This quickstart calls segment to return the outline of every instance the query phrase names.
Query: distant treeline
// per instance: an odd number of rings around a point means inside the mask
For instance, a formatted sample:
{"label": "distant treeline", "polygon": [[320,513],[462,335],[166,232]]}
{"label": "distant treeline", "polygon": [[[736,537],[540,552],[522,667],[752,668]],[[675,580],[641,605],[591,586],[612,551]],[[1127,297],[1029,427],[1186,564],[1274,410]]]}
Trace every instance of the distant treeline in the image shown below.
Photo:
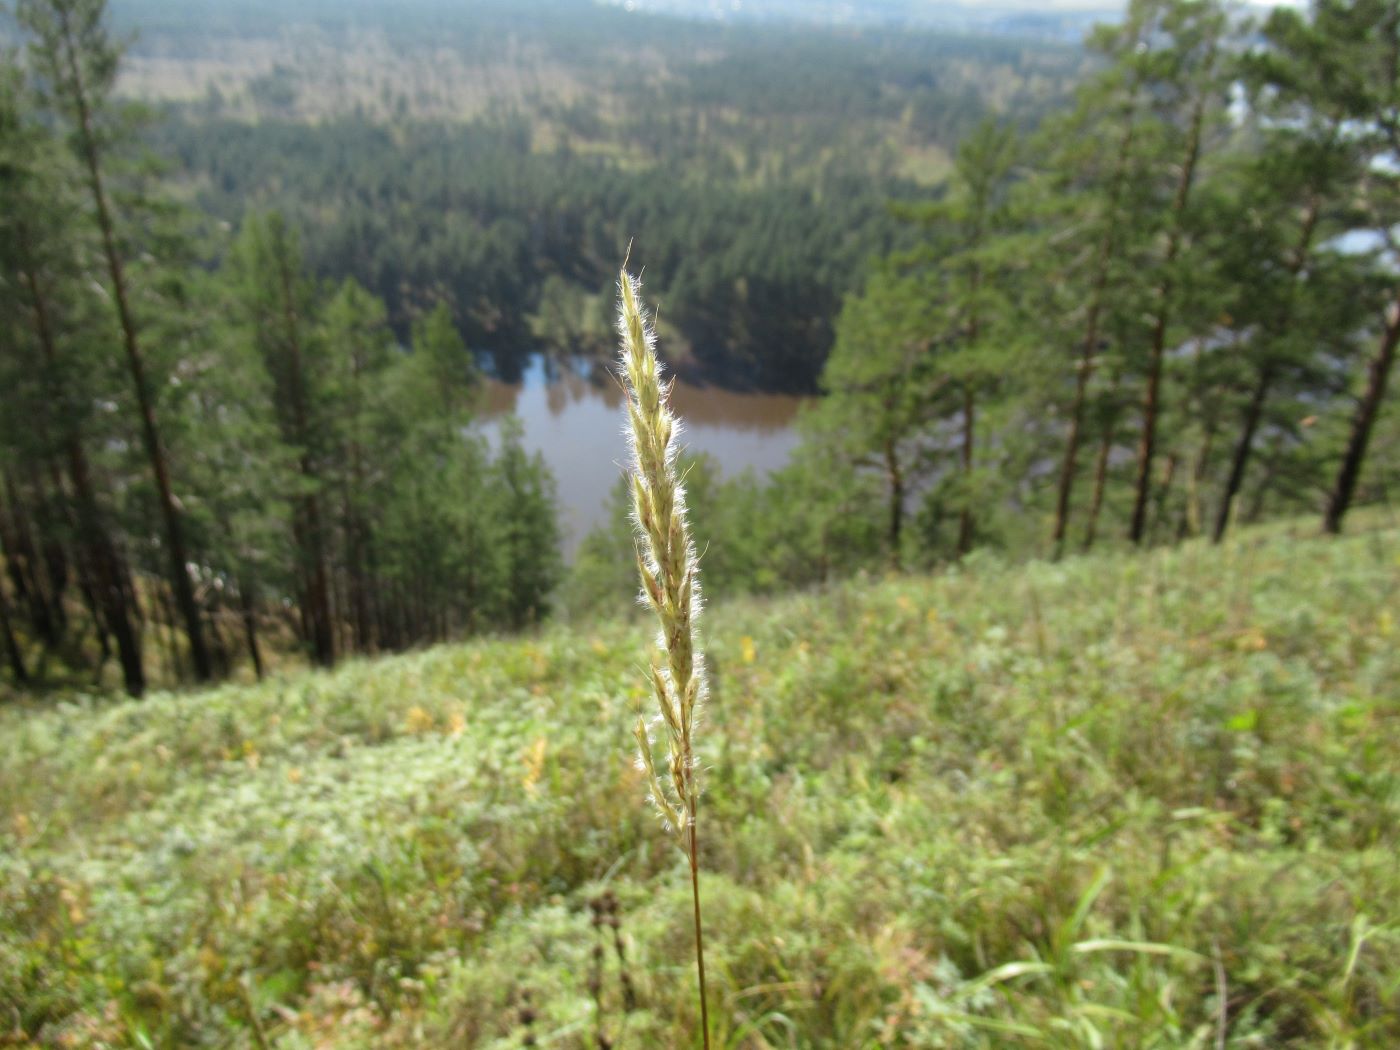
{"label": "distant treeline", "polygon": [[[708,380],[739,388],[812,392],[832,343],[832,320],[868,260],[896,248],[902,227],[889,216],[888,201],[920,192],[911,176],[942,177],[938,159],[994,108],[1029,123],[1053,103],[1081,63],[1073,50],[1001,39],[871,31],[851,36],[787,27],[731,28],[636,16],[590,5],[556,4],[547,19],[491,7],[454,18],[438,5],[416,4],[390,18],[366,4],[354,24],[384,30],[404,56],[429,43],[489,62],[493,45],[532,48],[524,99],[496,100],[472,120],[421,120],[418,109],[457,105],[450,76],[386,91],[370,110],[337,108],[327,70],[282,63],[247,87],[257,121],[246,120],[248,100],[213,93],[202,102],[180,105],[147,133],[158,154],[170,158],[204,210],[235,224],[248,209],[278,208],[302,234],[312,272],[333,279],[352,277],[387,302],[394,330],[404,333],[425,302],[447,301],[470,346],[492,351],[507,373],[525,353],[544,347],[584,353],[610,345],[611,284],[629,244],[665,306],[673,359]],[[197,18],[177,32],[166,17],[144,46],[198,54]],[[329,14],[315,22],[325,32],[345,25]]]}
{"label": "distant treeline", "polygon": [[732,174],[681,182],[660,169],[628,174],[603,161],[563,152],[534,153],[524,120],[493,126],[411,126],[398,132],[367,122],[346,121],[311,131],[297,124],[166,126],[161,133],[167,151],[210,180],[200,199],[216,214],[238,217],[251,202],[277,203],[305,236],[308,263],[316,274],[352,277],[385,301],[400,334],[429,303],[446,302],[471,347],[492,352],[506,376],[530,353],[546,348],[575,352],[611,351],[610,313],[617,267],[627,252],[631,231],[646,231],[633,247],[633,261],[658,275],[668,323],[692,347],[692,365],[707,379],[738,387],[811,391],[831,343],[831,327],[841,296],[869,258],[890,248],[894,231],[883,196],[864,175],[833,176],[814,187],[780,181],[752,189],[736,188]]}

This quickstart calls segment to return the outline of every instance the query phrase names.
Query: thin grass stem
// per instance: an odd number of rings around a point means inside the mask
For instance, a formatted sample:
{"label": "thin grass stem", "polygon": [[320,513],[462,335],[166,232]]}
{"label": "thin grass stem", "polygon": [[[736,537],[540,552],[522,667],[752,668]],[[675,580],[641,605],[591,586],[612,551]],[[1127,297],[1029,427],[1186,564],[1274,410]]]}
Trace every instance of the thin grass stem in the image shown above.
{"label": "thin grass stem", "polygon": [[700,899],[697,833],[693,809],[691,815],[689,840],[690,844],[689,854],[693,899],[693,908],[695,943],[703,1042],[704,1050],[709,1050],[710,1045],[702,925],[702,915]]}
{"label": "thin grass stem", "polygon": [[[655,348],[655,336],[642,308],[639,282],[624,270],[620,278],[621,373],[627,396],[628,431],[634,455],[631,488],[642,602],[655,612],[660,627],[649,674],[658,713],[649,719],[639,713],[635,731],[641,769],[646,776],[653,804],[690,863],[695,942],[703,1047],[710,1048],[700,895],[697,817],[699,790],[693,742],[694,716],[707,695],[707,677],[696,625],[702,608],[698,559],[691,537],[683,481],[675,466],[675,440],[680,426],[670,409],[671,384],[663,382]],[[664,763],[658,762],[660,751],[652,745],[654,729],[665,747]]]}

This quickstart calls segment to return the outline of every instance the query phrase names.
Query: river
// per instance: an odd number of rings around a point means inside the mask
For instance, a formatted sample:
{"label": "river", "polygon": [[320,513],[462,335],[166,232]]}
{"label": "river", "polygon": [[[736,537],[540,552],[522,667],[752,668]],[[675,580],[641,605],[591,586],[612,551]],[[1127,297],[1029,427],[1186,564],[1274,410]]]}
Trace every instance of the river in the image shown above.
{"label": "river", "polygon": [[[518,384],[489,379],[486,384],[485,433],[494,444],[501,419],[512,413],[522,421],[526,450],[540,452],[556,480],[565,555],[570,558],[582,538],[604,519],[606,499],[626,463],[623,394],[607,367],[583,358],[562,360],[532,355]],[[677,381],[671,406],[684,422],[680,438],[683,448],[712,455],[726,477],[750,468],[761,473],[783,467],[799,438],[792,424],[805,398],[789,395],[734,392]]]}

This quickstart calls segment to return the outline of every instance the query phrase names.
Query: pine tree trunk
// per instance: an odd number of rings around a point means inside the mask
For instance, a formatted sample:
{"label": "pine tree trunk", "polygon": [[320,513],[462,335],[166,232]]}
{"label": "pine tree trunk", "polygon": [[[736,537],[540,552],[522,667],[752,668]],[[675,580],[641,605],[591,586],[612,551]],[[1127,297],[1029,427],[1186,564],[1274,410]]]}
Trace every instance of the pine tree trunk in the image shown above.
{"label": "pine tree trunk", "polygon": [[69,579],[69,557],[62,541],[66,516],[63,507],[63,493],[61,484],[51,487],[45,483],[42,470],[35,464],[29,464],[30,486],[35,496],[35,517],[40,563],[50,604],[49,614],[56,627],[57,639],[62,642],[68,627],[68,614],[65,602]]}
{"label": "pine tree trunk", "polygon": [[[423,596],[423,584],[421,570],[416,570],[409,594],[406,595],[407,629],[405,635],[405,647],[423,643],[426,636],[425,606]],[[475,627],[477,612],[473,585],[468,588],[470,601],[468,618],[468,623]]]}
{"label": "pine tree trunk", "polygon": [[[1233,502],[1243,485],[1245,473],[1252,451],[1253,442],[1274,376],[1272,365],[1267,361],[1261,368],[1255,390],[1247,409],[1244,427],[1234,455],[1213,534],[1213,543],[1221,543],[1229,524]],[[1321,206],[1320,198],[1314,194],[1310,199],[1301,224],[1299,241],[1288,267],[1290,275],[1296,278],[1307,264]],[[1296,298],[1295,285],[1290,285],[1290,290],[1270,330],[1273,333],[1285,333],[1291,323]]]}
{"label": "pine tree trunk", "polygon": [[1062,556],[1067,531],[1088,389],[1099,349],[1101,313],[1114,251],[1117,214],[1136,128],[1133,112],[1136,105],[1136,85],[1125,111],[1125,126],[1112,179],[1109,203],[1104,230],[1099,245],[1086,315],[1084,336],[1076,374],[1075,390],[1057,494],[1055,522],[1052,536],[1053,558]]}
{"label": "pine tree trunk", "polygon": [[319,499],[315,491],[319,478],[310,447],[311,433],[305,390],[305,376],[299,324],[293,297],[292,278],[285,252],[278,252],[278,262],[284,320],[289,358],[287,363],[290,379],[288,392],[294,432],[300,449],[299,471],[313,489],[301,499],[302,532],[299,542],[305,563],[306,585],[304,598],[313,657],[317,664],[328,667],[334,664],[336,652],[329,579],[324,550],[325,541]]}
{"label": "pine tree trunk", "polygon": [[196,680],[203,682],[213,677],[209,657],[205,644],[202,622],[190,578],[181,517],[172,490],[170,473],[160,436],[135,321],[129,302],[122,259],[119,253],[99,159],[97,140],[72,30],[66,9],[59,5],[55,8],[60,20],[77,122],[78,139],[87,173],[122,333],[128,368],[131,375],[138,406],[145,449],[155,480],[170,565],[170,578],[189,641]]}
{"label": "pine tree trunk", "polygon": [[1155,452],[1160,407],[1162,375],[1174,287],[1173,269],[1179,254],[1184,232],[1184,215],[1190,196],[1200,152],[1206,100],[1203,95],[1197,101],[1193,110],[1185,155],[1173,202],[1167,248],[1163,262],[1164,277],[1159,288],[1157,313],[1154,319],[1142,413],[1143,422],[1137,457],[1137,473],[1134,504],[1128,538],[1135,544],[1141,544],[1146,523],[1146,514],[1151,492],[1151,473]]}
{"label": "pine tree trunk", "polygon": [[248,650],[254,669],[256,678],[260,681],[264,676],[264,666],[257,636],[256,611],[252,585],[248,580],[239,582],[240,612]]}
{"label": "pine tree trunk", "polygon": [[370,613],[364,551],[364,534],[348,483],[344,495],[344,525],[347,558],[346,573],[347,605],[351,615],[353,648],[360,653],[369,653],[372,647],[372,621]]}
{"label": "pine tree trunk", "polygon": [[7,656],[15,682],[19,685],[27,685],[30,679],[18,641],[13,631],[9,602],[3,582],[0,579],[0,636],[4,642]]}
{"label": "pine tree trunk", "polygon": [[1254,488],[1249,505],[1243,519],[1246,524],[1255,524],[1261,520],[1266,496],[1279,472],[1279,468],[1283,458],[1284,434],[1278,431],[1272,438],[1265,460],[1264,475]]}
{"label": "pine tree trunk", "polygon": [[372,606],[377,648],[392,651],[397,648],[397,634],[395,626],[395,618],[397,614],[397,601],[395,588],[390,584],[386,585],[380,573],[378,558],[375,547],[371,542],[367,554],[367,570],[372,589]]}
{"label": "pine tree trunk", "polygon": [[1235,449],[1212,536],[1213,543],[1220,544],[1229,526],[1233,502],[1242,487],[1246,467],[1252,451],[1253,442],[1262,419],[1265,404],[1272,381],[1272,370],[1266,367],[1259,374],[1254,391],[1248,404],[1241,433]]}
{"label": "pine tree trunk", "polygon": [[146,681],[139,635],[133,624],[128,602],[129,590],[122,583],[126,570],[105,529],[94,493],[86,459],[76,438],[68,441],[69,471],[75,493],[81,539],[93,572],[94,598],[102,613],[102,626],[115,640],[125,688],[131,696],[141,696],[145,689]]}
{"label": "pine tree trunk", "polygon": [[391,652],[401,649],[402,627],[402,595],[401,588],[397,581],[390,580],[379,606],[381,618],[380,633],[381,645]]}
{"label": "pine tree trunk", "polygon": [[99,664],[104,667],[112,654],[110,632],[107,627],[97,596],[97,587],[94,581],[91,565],[84,559],[80,561],[79,578],[79,590],[99,647]]}
{"label": "pine tree trunk", "polygon": [[[976,381],[969,377],[963,384],[963,425],[961,461],[965,489],[959,519],[958,556],[963,558],[972,548],[974,524],[971,483],[974,466],[976,412]],[[967,341],[969,349],[975,349],[980,337],[980,316],[978,299],[983,279],[980,263],[974,262],[970,282],[971,304],[967,329]],[[982,224],[980,217],[972,237],[974,246],[980,246],[982,239]]]}
{"label": "pine tree trunk", "polygon": [[48,594],[43,568],[35,548],[26,503],[13,477],[7,473],[5,477],[7,513],[0,517],[0,548],[17,595],[17,600],[26,607],[28,618],[35,634],[47,650],[56,647],[60,639],[60,630],[53,607],[54,599]]}
{"label": "pine tree trunk", "polygon": [[29,610],[28,618],[37,635],[39,626],[34,621],[30,587],[22,554],[19,545],[19,533],[13,515],[16,510],[17,499],[14,484],[7,472],[4,476],[5,489],[0,504],[0,559],[15,591],[15,600],[18,606]]}
{"label": "pine tree trunk", "polygon": [[1377,353],[1369,365],[1367,385],[1354,417],[1347,446],[1324,516],[1324,529],[1331,534],[1340,534],[1343,520],[1353,500],[1373,428],[1384,398],[1389,375],[1394,363],[1397,343],[1400,339],[1400,291],[1387,311],[1386,324]]}
{"label": "pine tree trunk", "polygon": [[305,500],[305,508],[312,561],[309,583],[309,597],[313,612],[311,619],[313,650],[317,664],[328,667],[334,664],[336,656],[332,610],[330,598],[329,579],[324,557],[319,501],[314,495]]}
{"label": "pine tree trunk", "polygon": [[309,497],[298,500],[293,517],[293,537],[301,564],[299,606],[302,641],[309,646],[313,662],[321,666],[331,666],[334,661],[334,642],[333,625],[330,615],[329,581],[323,565],[317,562],[314,554],[316,529],[312,523],[319,524],[319,518],[315,513],[318,508],[317,502]]}
{"label": "pine tree trunk", "polygon": [[[292,619],[297,640],[304,646],[310,646],[312,634],[304,573],[298,571],[298,590],[295,615]],[[299,553],[302,547],[300,519],[300,508],[293,511],[293,532],[294,542]]]}
{"label": "pine tree trunk", "polygon": [[[133,696],[143,695],[146,682],[139,636],[133,626],[123,580],[125,571],[103,521],[86,455],[78,436],[65,421],[64,447],[69,478],[73,488],[79,542],[93,577],[94,603],[102,612],[97,628],[106,654],[105,635],[109,631],[116,641],[126,691]],[[31,304],[35,332],[50,376],[55,375],[58,365],[56,344],[47,301],[32,265],[25,265],[23,275]],[[21,228],[20,243],[27,261],[31,256]],[[53,390],[50,397],[54,405],[62,404],[59,390]]]}
{"label": "pine tree trunk", "polygon": [[1205,432],[1190,477],[1190,486],[1178,531],[1178,540],[1199,534],[1202,527],[1202,505],[1201,492],[1205,479],[1216,431],[1216,421],[1213,414],[1208,420]]}
{"label": "pine tree trunk", "polygon": [[172,684],[178,684],[184,677],[183,664],[179,650],[175,611],[168,588],[164,588],[155,582],[152,589],[156,595],[156,604],[161,621],[155,628],[155,634],[158,639],[162,633],[159,627],[164,626],[164,637],[166,656],[166,669]]}
{"label": "pine tree trunk", "polygon": [[354,422],[348,447],[349,475],[344,487],[344,509],[350,598],[349,605],[354,627],[354,648],[361,653],[370,653],[375,646],[375,623],[373,573],[374,558],[371,546],[371,532],[361,511],[365,497],[364,465],[359,426],[362,414],[362,391],[364,362],[358,348],[350,353],[351,382],[355,397],[351,411]]}
{"label": "pine tree trunk", "polygon": [[231,648],[224,633],[218,606],[215,605],[210,609],[206,624],[206,628],[210,642],[210,650],[214,667],[221,678],[228,676],[232,669]]}
{"label": "pine tree trunk", "polygon": [[1164,466],[1162,479],[1155,493],[1155,506],[1151,531],[1151,536],[1155,538],[1167,516],[1167,510],[1172,488],[1175,481],[1180,456],[1175,451],[1168,456]]}
{"label": "pine tree trunk", "polygon": [[[1090,354],[1086,351],[1079,362],[1074,399],[1072,403],[1064,457],[1062,462],[1057,495],[1055,521],[1052,536],[1052,559],[1061,558],[1070,514],[1072,491],[1076,472],[1082,422],[1089,382]],[[1089,326],[1097,342],[1097,324],[1098,304],[1091,305],[1092,320]]]}
{"label": "pine tree trunk", "polygon": [[[65,484],[61,466],[54,458],[46,458],[48,479],[52,489],[57,495],[57,502],[60,512],[62,536],[68,538],[73,550],[64,549],[65,565],[71,552],[76,574],[78,591],[95,631],[100,649],[100,666],[104,666],[111,655],[109,636],[97,605],[92,569],[81,541],[82,529],[74,510],[75,498],[69,494],[70,484]],[[55,443],[46,435],[42,442],[46,448],[55,448]],[[50,539],[56,544],[64,546],[57,530]],[[51,403],[57,404],[57,400],[51,397]],[[63,575],[66,582],[66,567]]]}
{"label": "pine tree trunk", "polygon": [[894,442],[886,441],[884,451],[886,475],[890,493],[888,535],[891,567],[898,572],[901,566],[901,547],[904,504],[904,481]]}
{"label": "pine tree trunk", "polygon": [[[1130,523],[1129,538],[1134,544],[1140,544],[1144,534],[1147,508],[1151,492],[1151,471],[1155,455],[1156,435],[1159,414],[1164,351],[1169,309],[1167,305],[1171,282],[1169,278],[1163,284],[1161,293],[1162,301],[1156,317],[1144,393],[1142,412],[1143,425],[1137,455],[1137,467],[1134,504]],[[1175,250],[1170,254],[1174,262]]]}
{"label": "pine tree trunk", "polygon": [[1115,429],[1113,416],[1111,415],[1105,422],[1096,459],[1094,478],[1094,485],[1083,544],[1083,551],[1090,551],[1095,542],[1098,522],[1103,504],[1109,464]]}
{"label": "pine tree trunk", "polygon": [[975,404],[973,387],[969,382],[964,389],[962,467],[964,478],[968,491],[964,493],[963,506],[960,514],[958,546],[959,558],[971,551],[973,535],[973,518],[970,487],[973,467],[975,424]]}

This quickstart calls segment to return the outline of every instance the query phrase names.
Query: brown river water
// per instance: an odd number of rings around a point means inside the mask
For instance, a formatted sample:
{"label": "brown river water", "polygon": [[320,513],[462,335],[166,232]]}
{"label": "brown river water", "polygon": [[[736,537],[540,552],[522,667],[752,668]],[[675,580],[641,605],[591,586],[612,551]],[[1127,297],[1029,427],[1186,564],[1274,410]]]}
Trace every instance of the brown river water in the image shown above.
{"label": "brown river water", "polygon": [[[501,418],[513,413],[523,422],[525,449],[539,451],[556,479],[564,552],[569,558],[583,537],[604,519],[606,500],[627,459],[622,391],[606,367],[582,359],[560,362],[532,356],[519,384],[488,380],[485,410],[487,436],[494,442]],[[677,381],[671,404],[684,423],[680,438],[683,448],[712,455],[726,478],[750,468],[762,474],[783,466],[799,439],[792,424],[805,398],[789,395],[734,392]]]}

